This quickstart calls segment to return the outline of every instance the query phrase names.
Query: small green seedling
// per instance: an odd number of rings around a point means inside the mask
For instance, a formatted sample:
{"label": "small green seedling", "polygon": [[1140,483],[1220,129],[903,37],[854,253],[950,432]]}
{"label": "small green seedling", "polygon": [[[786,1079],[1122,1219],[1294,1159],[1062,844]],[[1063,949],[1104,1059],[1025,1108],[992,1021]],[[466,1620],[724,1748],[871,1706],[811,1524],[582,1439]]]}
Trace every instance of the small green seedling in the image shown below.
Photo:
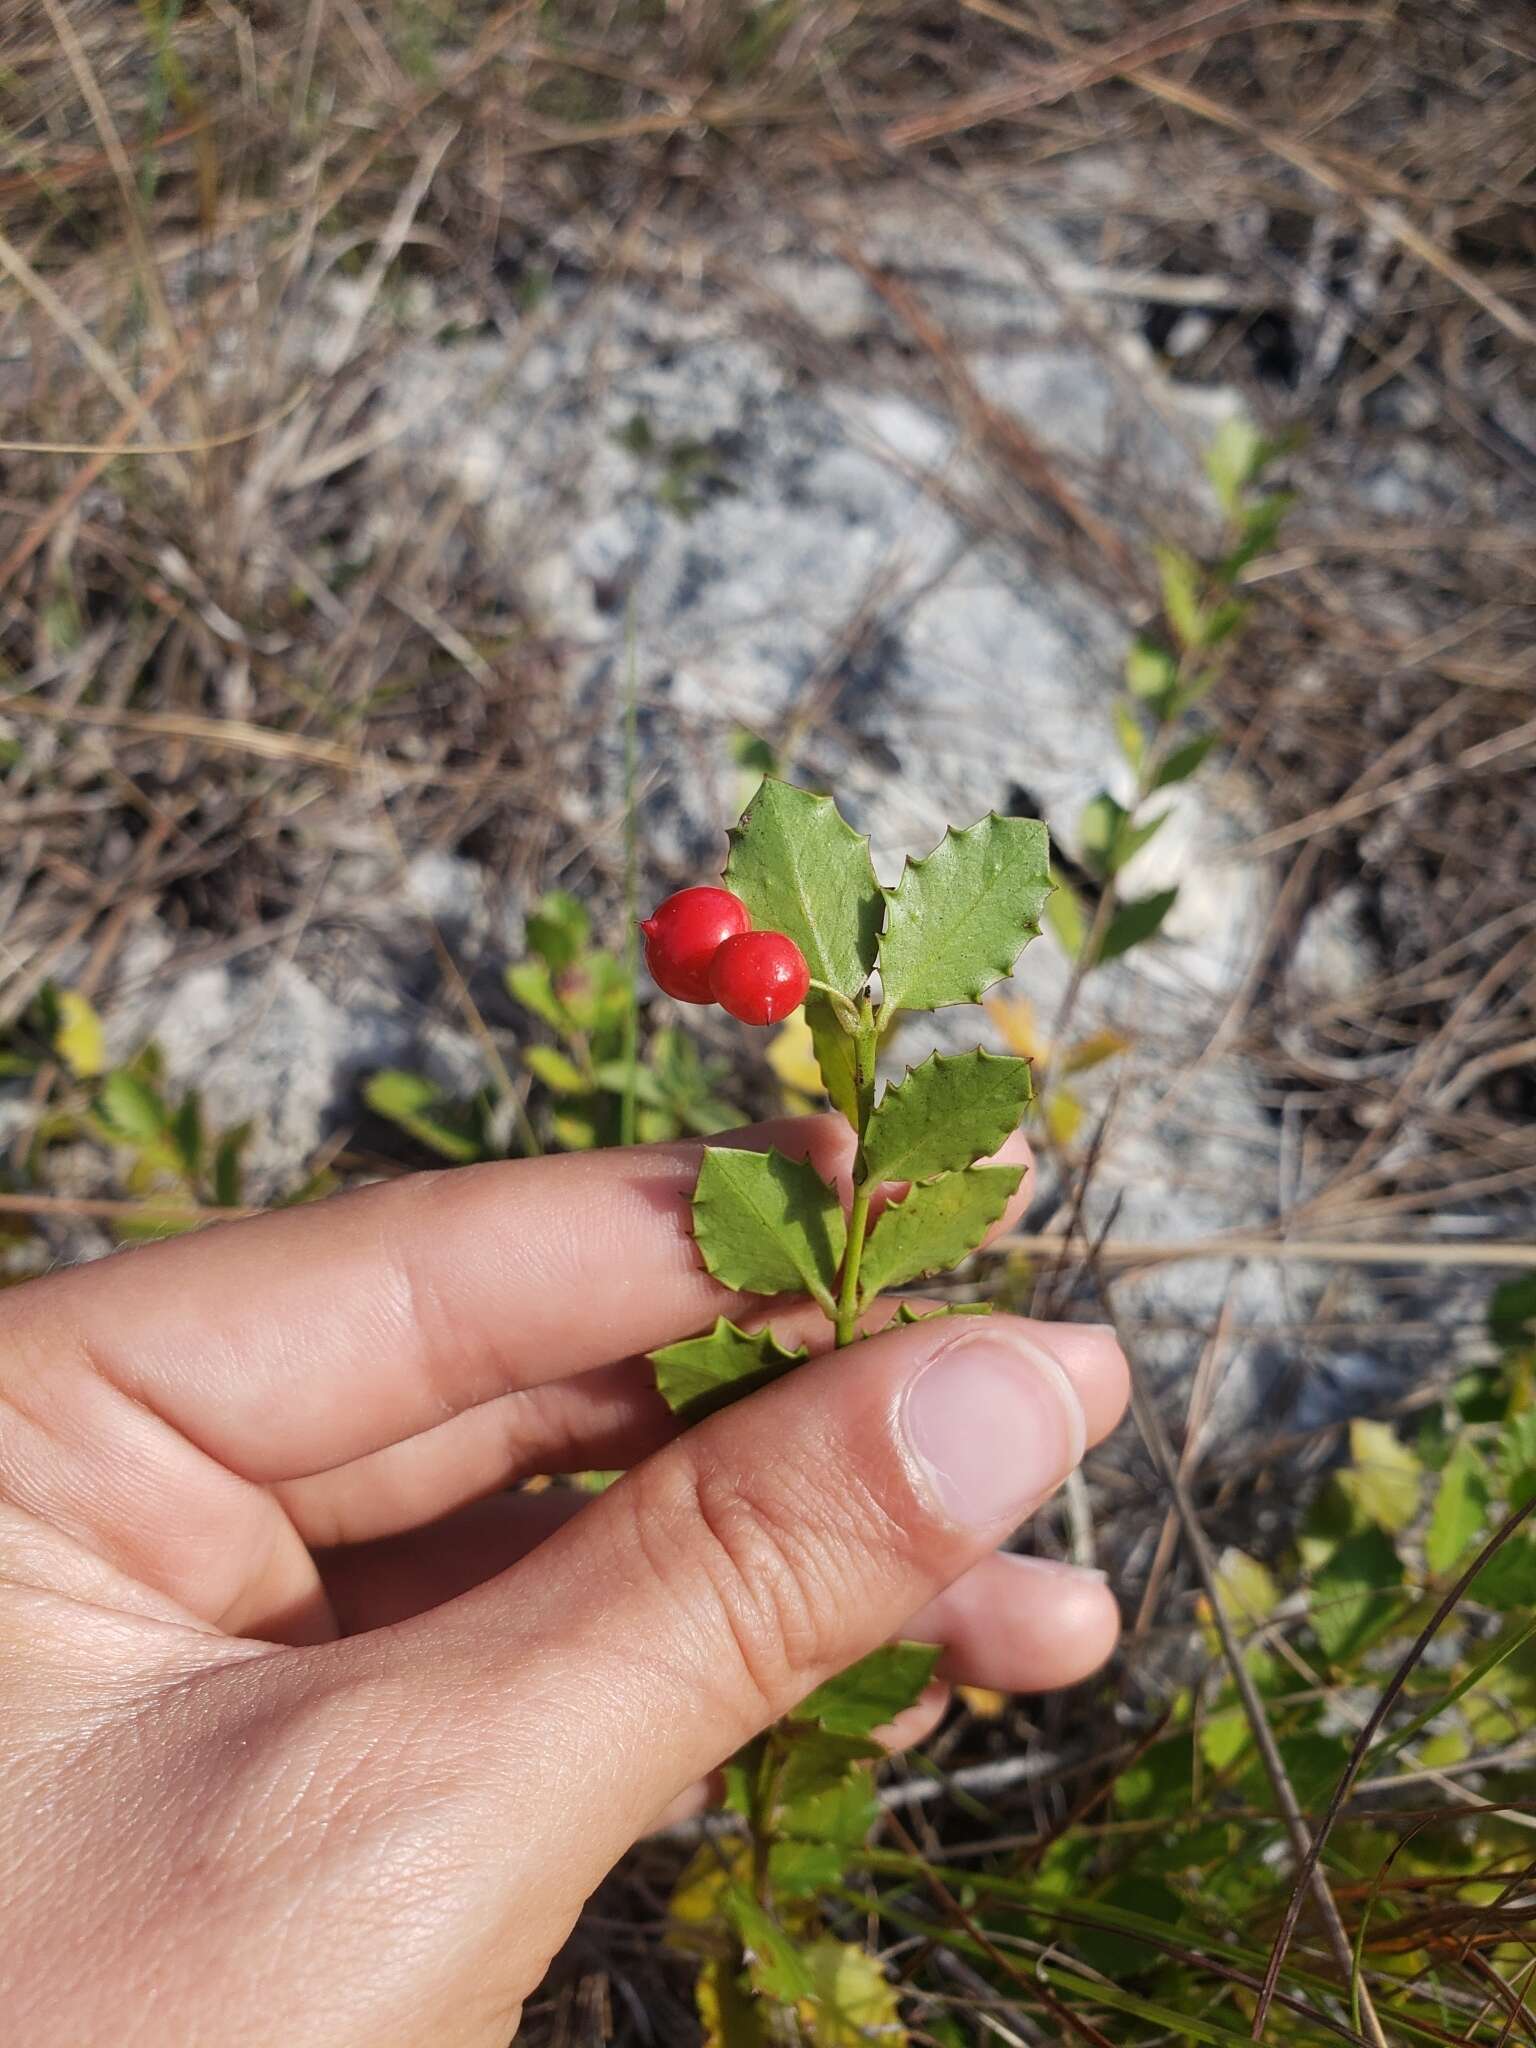
{"label": "small green seedling", "polygon": [[[831,799],[765,779],[732,834],[724,890],[683,892],[646,923],[654,971],[756,1023],[778,1021],[783,991],[802,997],[826,1092],[857,1138],[849,1209],[809,1163],[778,1154],[706,1146],[692,1198],[693,1231],[704,1266],[727,1287],[765,1296],[806,1295],[823,1309],[839,1347],[861,1341],[863,1317],[879,1295],[954,1267],[981,1243],[1021,1184],[1022,1167],[985,1164],[1017,1127],[1032,1099],[1029,1061],[979,1052],[932,1056],[880,1091],[876,1051],[897,1013],[973,1003],[1010,972],[1038,925],[1051,886],[1047,834],[1040,822],[993,816],[947,836],[886,890],[877,882],[867,842],[841,818]],[[891,2039],[895,1996],[869,1957],[820,1933],[814,1901],[866,1837],[877,1813],[867,1763],[880,1753],[871,1735],[915,1700],[933,1674],[935,1651],[907,1643],[879,1651],[822,1689],[732,1763],[728,1796],[749,1830],[737,1861],[710,1851],[680,1889],[674,1912],[708,1957],[698,1997],[712,2039],[725,2043],[846,2040],[848,1996]],[[691,1422],[793,1370],[809,1354],[721,1316],[711,1331],[653,1354],[659,1389],[673,1410]],[[695,958],[702,928],[727,932],[706,969]],[[663,943],[677,931],[677,960]]]}

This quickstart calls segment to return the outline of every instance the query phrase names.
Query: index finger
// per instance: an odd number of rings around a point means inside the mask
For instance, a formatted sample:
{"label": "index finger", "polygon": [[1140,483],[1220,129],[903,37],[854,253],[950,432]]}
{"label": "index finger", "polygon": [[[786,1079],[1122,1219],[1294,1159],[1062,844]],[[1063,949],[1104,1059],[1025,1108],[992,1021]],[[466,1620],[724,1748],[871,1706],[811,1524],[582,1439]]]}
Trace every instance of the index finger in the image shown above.
{"label": "index finger", "polygon": [[[729,1292],[704,1273],[691,1237],[688,1201],[703,1147],[687,1143],[462,1168],[419,1176],[173,1241],[28,1284],[0,1301],[0,1328],[35,1357],[58,1361],[61,1351],[162,1419],[227,1468],[263,1485],[327,1470],[417,1434],[496,1396],[544,1384],[677,1339],[754,1299]],[[724,1135],[714,1142],[809,1157],[828,1180],[846,1172],[853,1140],[841,1117],[787,1119]]]}

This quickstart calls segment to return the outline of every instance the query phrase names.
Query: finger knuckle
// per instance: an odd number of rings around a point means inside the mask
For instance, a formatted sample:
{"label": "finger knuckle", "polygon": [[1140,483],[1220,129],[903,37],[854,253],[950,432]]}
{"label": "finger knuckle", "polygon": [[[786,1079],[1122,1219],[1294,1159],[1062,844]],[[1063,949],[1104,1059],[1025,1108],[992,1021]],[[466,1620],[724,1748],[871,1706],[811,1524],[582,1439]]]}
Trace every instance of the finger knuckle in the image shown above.
{"label": "finger knuckle", "polygon": [[726,1645],[746,1695],[755,1724],[770,1721],[788,1710],[835,1665],[850,1606],[857,1613],[859,1598],[858,1554],[868,1545],[870,1503],[854,1506],[855,1488],[846,1490],[834,1515],[769,1474],[746,1474],[712,1461],[680,1454],[658,1486],[663,1496],[637,1502],[645,1554],[672,1598],[684,1602],[709,1659]]}

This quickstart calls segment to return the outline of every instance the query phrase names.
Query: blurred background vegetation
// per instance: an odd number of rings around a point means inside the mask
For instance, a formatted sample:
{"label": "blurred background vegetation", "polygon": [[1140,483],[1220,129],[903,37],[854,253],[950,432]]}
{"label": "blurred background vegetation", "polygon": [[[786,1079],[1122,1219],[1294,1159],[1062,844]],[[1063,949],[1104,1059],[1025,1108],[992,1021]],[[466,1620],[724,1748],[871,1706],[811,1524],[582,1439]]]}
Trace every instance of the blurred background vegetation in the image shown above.
{"label": "blurred background vegetation", "polygon": [[[929,778],[984,808],[1046,809],[1061,850],[1050,957],[991,1005],[993,1039],[1035,1058],[1042,1195],[1023,1232],[960,1276],[962,1293],[1120,1325],[1139,1375],[1137,1416],[1027,1538],[1112,1571],[1129,1625],[1115,1670],[1069,1701],[963,1700],[926,1756],[892,1767],[874,1834],[805,1910],[829,1977],[782,2036],[820,2042],[1269,2041],[1510,2041],[1531,2037],[1536,1537],[1516,1519],[1536,1498],[1536,688],[1530,656],[1536,580],[1536,25],[1522,1],[787,0],[486,7],[453,0],[11,0],[0,33],[0,1265],[6,1281],[142,1236],[420,1166],[614,1142],[631,1085],[642,1138],[702,1131],[820,1094],[794,1029],[761,1048],[641,991],[639,1084],[627,1063],[636,893],[695,877],[764,770],[839,790],[889,853],[913,840]],[[1016,708],[923,669],[914,618],[936,567],[896,600],[879,546],[784,690],[758,685],[813,610],[827,488],[800,412],[827,391],[896,393],[879,459],[911,475],[993,580],[949,614],[1018,685]],[[688,2043],[728,2024],[694,1989],[718,1844],[689,1834],[642,1847],[598,1899],[524,2023],[530,2042]],[[761,553],[751,672],[671,650],[681,616],[747,532]],[[998,589],[1051,593],[1053,645],[1087,712],[1046,735],[1065,684],[986,609]],[[848,469],[845,526],[874,522],[866,474]],[[932,731],[901,709],[901,680],[932,697]],[[1243,1151],[1189,1158],[1241,1116]],[[1047,348],[1055,383],[1009,380]]]}

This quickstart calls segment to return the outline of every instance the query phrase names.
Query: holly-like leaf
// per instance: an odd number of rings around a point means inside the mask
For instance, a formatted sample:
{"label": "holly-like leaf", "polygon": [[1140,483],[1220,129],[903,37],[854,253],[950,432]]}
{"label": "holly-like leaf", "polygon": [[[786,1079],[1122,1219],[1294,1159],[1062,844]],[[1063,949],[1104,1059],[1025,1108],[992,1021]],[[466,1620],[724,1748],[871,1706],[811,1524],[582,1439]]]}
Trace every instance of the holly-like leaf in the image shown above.
{"label": "holly-like leaf", "polygon": [[780,1812],[775,1826],[786,1835],[807,1840],[835,1840],[852,1845],[864,1839],[878,1811],[867,1764],[885,1755],[880,1746],[864,1738],[795,1724],[777,1790]]}
{"label": "holly-like leaf", "polygon": [[834,1107],[856,1128],[858,1121],[858,1096],[854,1042],[838,1023],[830,1001],[814,991],[804,1004],[804,1012],[823,1086]]}
{"label": "holly-like leaf", "polygon": [[722,1315],[708,1334],[674,1343],[651,1354],[658,1390],[673,1412],[690,1424],[773,1381],[808,1356],[804,1347],[787,1350],[768,1329],[747,1333]]}
{"label": "holly-like leaf", "polygon": [[858,1944],[842,1942],[826,1937],[804,1947],[799,1956],[811,1988],[798,2005],[798,2016],[815,2048],[869,2048],[876,2042],[883,2048],[904,2048],[910,2037],[901,2020],[898,1992],[885,1976],[881,1963]]}
{"label": "holly-like leaf", "polygon": [[1325,1652],[1334,1662],[1346,1661],[1393,1612],[1395,1591],[1402,1583],[1402,1567],[1391,1537],[1375,1526],[1340,1542],[1314,1576],[1309,1606],[1312,1626]]}
{"label": "holly-like leaf", "polygon": [[991,1225],[1001,1217],[1026,1170],[1021,1166],[976,1166],[915,1187],[900,1201],[885,1208],[865,1246],[860,1271],[861,1297],[866,1303],[883,1290],[954,1267],[981,1243]]}
{"label": "holly-like leaf", "polygon": [[[855,1768],[884,1755],[883,1750],[864,1736],[838,1733],[809,1724],[792,1725],[783,1738],[789,1747],[777,1783],[777,1801],[786,1810],[785,1827],[804,1836],[809,1831],[798,1819],[791,1829],[787,1816],[805,1801],[820,1800],[825,1794],[848,1783]],[[867,1784],[867,1777],[861,1773],[860,1782]]]}
{"label": "holly-like leaf", "polygon": [[1435,1575],[1448,1574],[1461,1559],[1482,1527],[1489,1496],[1483,1460],[1471,1442],[1459,1441],[1442,1469],[1426,1539],[1426,1562]]}
{"label": "holly-like leaf", "polygon": [[807,1162],[790,1160],[779,1154],[710,1147],[705,1150],[693,1197],[694,1234],[707,1270],[725,1286],[762,1294],[808,1292],[825,1307],[830,1304],[846,1240],[845,1217],[839,1200]]}
{"label": "holly-like leaf", "polygon": [[1052,888],[1047,830],[1038,820],[1006,818],[993,813],[963,831],[950,828],[934,852],[919,860],[909,860],[895,888],[887,892],[886,924],[879,949],[884,1015],[978,1001],[987,988],[1010,975],[1023,948],[1040,930],[1039,918]]}
{"label": "holly-like leaf", "polygon": [[844,821],[830,798],[766,777],[731,835],[724,883],[746,903],[755,928],[785,933],[800,947],[813,977],[850,998],[860,993],[875,963],[882,904],[867,841]]}
{"label": "holly-like leaf", "polygon": [[1422,1463],[1386,1424],[1359,1419],[1350,1424],[1351,1468],[1338,1474],[1339,1488],[1365,1520],[1393,1535],[1410,1525],[1417,1512],[1423,1477]]}
{"label": "holly-like leaf", "polygon": [[747,1953],[749,1979],[756,1990],[786,2005],[810,1994],[813,1980],[795,1940],[743,1885],[733,1883],[722,1895],[722,1907],[725,1917],[736,1930]]}
{"label": "holly-like leaf", "polygon": [[1121,904],[1112,918],[1098,951],[1099,964],[1109,962],[1157,933],[1177,898],[1177,886],[1139,898],[1131,899]]}
{"label": "holly-like leaf", "polygon": [[901,1642],[883,1646],[817,1689],[793,1711],[793,1722],[810,1722],[832,1733],[866,1738],[915,1701],[933,1675],[940,1651],[932,1645]]}
{"label": "holly-like leaf", "polygon": [[1029,1062],[979,1050],[960,1056],[931,1055],[901,1081],[888,1087],[870,1122],[864,1149],[866,1174],[876,1182],[915,1182],[960,1169],[995,1152],[1015,1129],[1033,1097]]}

